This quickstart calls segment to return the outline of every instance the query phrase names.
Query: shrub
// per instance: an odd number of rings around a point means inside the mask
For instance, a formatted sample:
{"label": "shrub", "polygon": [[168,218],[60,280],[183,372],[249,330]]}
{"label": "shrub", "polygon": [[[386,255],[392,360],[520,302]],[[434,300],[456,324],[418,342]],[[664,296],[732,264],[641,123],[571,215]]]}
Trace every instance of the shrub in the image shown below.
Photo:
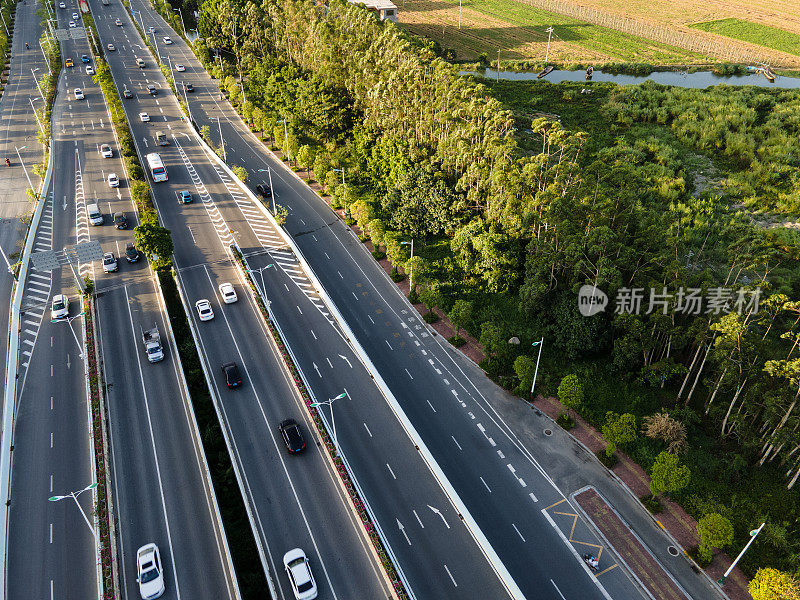
{"label": "shrub", "polygon": [[690,471],[688,467],[680,464],[677,456],[666,452],[662,452],[657,456],[654,464],[651,470],[651,477],[650,488],[653,495],[661,493],[670,493],[682,489],[688,485],[690,478]]}
{"label": "shrub", "polygon": [[570,430],[575,426],[575,422],[573,418],[566,412],[561,412],[558,416],[556,420],[557,424],[566,430]]}
{"label": "shrub", "polygon": [[579,411],[584,399],[584,393],[582,385],[580,381],[576,375],[571,374],[564,377],[559,385],[557,395],[560,402],[565,406]]}
{"label": "shrub", "polygon": [[657,496],[651,494],[640,497],[640,500],[647,510],[652,514],[657,514],[661,512],[662,506],[658,496]]}
{"label": "shrub", "polygon": [[608,455],[605,449],[600,449],[594,454],[599,460],[606,468],[611,469],[617,464],[618,460],[616,454]]}
{"label": "shrub", "polygon": [[612,456],[618,445],[632,442],[636,440],[636,418],[633,414],[627,413],[620,415],[612,411],[606,412],[606,422],[602,428],[603,437],[609,442],[605,452],[608,456]]}
{"label": "shrub", "polygon": [[454,347],[458,348],[466,344],[467,343],[465,339],[457,335],[455,335],[448,338],[448,342],[454,346]]}
{"label": "shrub", "polygon": [[717,513],[713,513],[703,516],[698,522],[697,527],[697,531],[701,541],[698,551],[707,556],[712,554],[713,548],[722,548],[730,544],[733,540],[734,531],[732,525],[728,519]]}
{"label": "shrub", "polygon": [[644,417],[642,431],[648,438],[661,440],[668,444],[667,451],[676,454],[685,451],[687,447],[687,443],[686,438],[687,434],[685,426],[665,412],[660,412],[653,415]]}
{"label": "shrub", "polygon": [[773,568],[762,568],[757,571],[755,577],[749,582],[748,590],[754,600],[800,600],[800,582],[794,577],[790,573],[786,573]]}

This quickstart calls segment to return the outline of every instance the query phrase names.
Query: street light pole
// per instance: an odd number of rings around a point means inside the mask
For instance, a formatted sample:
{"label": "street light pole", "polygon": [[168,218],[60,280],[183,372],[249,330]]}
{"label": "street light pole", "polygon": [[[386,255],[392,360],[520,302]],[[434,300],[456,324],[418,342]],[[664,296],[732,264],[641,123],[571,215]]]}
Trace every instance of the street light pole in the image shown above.
{"label": "street light pole", "polygon": [[221,119],[220,117],[216,117],[216,118],[218,122],[221,147],[221,148],[223,152],[223,159],[227,164],[226,152],[224,144],[224,141],[222,133],[221,124]]}
{"label": "street light pole", "polygon": [[176,92],[177,92],[177,84],[175,78],[173,67],[172,68],[171,56],[168,56],[168,60],[173,81],[173,86]]}
{"label": "street light pole", "polygon": [[762,523],[760,527],[757,529],[750,531],[750,539],[734,561],[717,582],[721,585],[723,585],[725,580],[736,565],[739,561],[745,552],[749,547],[764,527],[766,523]]}
{"label": "street light pole", "polygon": [[32,76],[33,77],[40,94],[40,96],[44,98],[44,95],[42,91],[38,81],[35,76],[35,71],[39,70],[38,66],[37,68],[31,68]]}
{"label": "street light pole", "polygon": [[59,495],[48,498],[48,501],[52,502],[56,502],[64,499],[71,498],[74,500],[84,520],[91,531],[93,536],[97,539],[97,534],[94,528],[90,522],[85,512],[78,501],[78,496],[84,492],[98,487],[98,483],[94,483],[79,491],[70,493],[66,495]]}
{"label": "street light pole", "polygon": [[[159,63],[161,63],[162,62],[157,42],[156,34],[155,29],[152,33],[153,36],[156,53],[156,57]],[[141,17],[141,13],[140,11],[140,15]]]}
{"label": "street light pole", "polygon": [[83,360],[83,349],[80,343],[72,325],[72,321],[85,315],[85,310],[80,313],[72,317],[68,317],[65,319],[51,319],[51,323],[56,323],[66,321],[73,336],[79,348],[79,358]]}
{"label": "street light pole", "polygon": [[49,58],[44,50],[42,43],[39,41],[40,48],[47,63],[48,67],[48,71],[52,71],[51,65],[49,59]]}
{"label": "street light pole", "polygon": [[531,394],[533,398],[533,396],[536,380],[538,373],[538,368],[542,350],[543,342],[543,337],[538,341],[533,343],[532,346],[539,346],[539,351],[537,359],[536,367],[531,389]]}
{"label": "street light pole", "polygon": [[413,291],[413,268],[414,246],[414,242],[413,237],[410,243],[405,241],[401,242],[401,245],[410,245],[411,247],[410,267],[409,276],[410,292]]}
{"label": "street light pole", "polygon": [[184,37],[188,38],[188,34],[186,30],[183,18],[182,13],[179,9],[172,9],[173,11],[178,13],[181,20],[182,26],[184,33]]}
{"label": "street light pole", "polygon": [[331,427],[336,454],[340,454],[340,452],[336,432],[333,408],[333,403],[348,396],[346,391],[337,396],[326,401],[315,402],[310,404],[311,407],[319,408],[322,405],[328,405],[330,410],[331,418]]}
{"label": "street light pole", "polygon": [[27,170],[21,157],[20,151],[28,147],[24,146],[18,149],[15,145],[15,149],[19,159],[20,163],[23,168],[28,183],[31,190],[36,191],[32,183]]}
{"label": "street light pole", "polygon": [[256,269],[249,268],[252,277],[252,272],[258,272],[261,280],[261,287],[260,292],[263,297],[264,302],[267,307],[269,312],[269,303],[267,299],[266,289],[264,279],[263,271],[269,268],[273,268],[275,264],[271,263],[267,265]]}
{"label": "street light pole", "polygon": [[271,172],[271,168],[268,167],[267,169],[258,169],[258,172],[268,172],[270,191],[271,196],[272,200],[273,210],[273,214],[276,214],[275,193],[272,183]]}

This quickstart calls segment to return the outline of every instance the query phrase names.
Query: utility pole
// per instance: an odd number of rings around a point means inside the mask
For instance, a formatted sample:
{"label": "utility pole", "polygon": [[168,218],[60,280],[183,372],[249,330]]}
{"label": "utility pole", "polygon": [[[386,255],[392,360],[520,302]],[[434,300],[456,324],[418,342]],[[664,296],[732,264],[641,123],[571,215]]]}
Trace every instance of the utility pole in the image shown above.
{"label": "utility pole", "polygon": [[501,49],[498,49],[498,53],[497,70],[497,81],[499,84],[500,66],[500,57]]}
{"label": "utility pole", "polygon": [[547,63],[549,56],[549,48],[553,31],[553,27],[551,26],[545,31],[548,32],[548,40],[546,54],[545,63]]}
{"label": "utility pole", "polygon": [[532,400],[533,396],[536,380],[538,373],[538,369],[543,343],[543,337],[538,341],[533,343],[532,346],[539,346],[539,351],[533,380],[531,390]]}

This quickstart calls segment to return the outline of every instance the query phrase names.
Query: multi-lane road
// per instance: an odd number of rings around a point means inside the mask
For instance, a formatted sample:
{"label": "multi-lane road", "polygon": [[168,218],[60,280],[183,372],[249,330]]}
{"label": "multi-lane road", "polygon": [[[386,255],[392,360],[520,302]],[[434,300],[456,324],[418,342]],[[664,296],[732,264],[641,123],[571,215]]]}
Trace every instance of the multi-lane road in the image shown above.
{"label": "multi-lane road", "polygon": [[[229,158],[250,172],[250,185],[266,181],[269,168],[278,202],[290,209],[286,228],[326,292],[321,296],[281,233],[215,158],[207,155],[119,0],[107,4],[89,1],[103,48],[118,89],[134,92],[123,104],[141,158],[157,149],[166,163],[170,181],[150,185],[160,220],[172,233],[177,278],[241,490],[216,490],[216,494],[242,493],[263,566],[279,599],[293,596],[280,560],[287,550],[300,546],[309,555],[322,598],[390,598],[391,587],[316,432],[230,249],[241,249],[314,398],[332,403],[322,413],[410,592],[417,598],[562,598],[641,597],[622,568],[607,568],[601,582],[582,565],[570,531],[562,531],[545,509],[568,496],[529,449],[501,406],[487,398],[487,382],[432,332],[339,218],[260,144],[232,110],[184,42],[141,0],[131,2],[165,60],[186,65],[176,81],[194,83],[196,92],[185,95],[198,125],[220,122]],[[103,274],[98,263],[80,265],[81,274],[95,279],[98,340],[109,422],[120,567],[124,597],[138,598],[134,555],[137,547],[155,540],[164,560],[168,597],[237,597],[237,586],[192,410],[153,274],[145,260],[129,265],[121,255],[137,221],[104,100],[79,57],[91,53],[84,35],[62,38],[62,54],[77,65],[63,72],[53,113],[54,171],[34,244],[34,253],[94,239],[119,258],[120,272]],[[93,480],[80,318],[50,323],[49,301],[56,292],[73,296],[71,316],[79,314],[76,288],[69,271],[31,271],[26,283],[21,330],[7,563],[8,597],[92,597],[97,594],[95,541],[73,502],[47,503],[47,496],[81,490]],[[286,417],[298,420],[309,444],[303,455],[287,456],[276,427]],[[167,344],[164,362],[148,364],[140,342],[141,329],[156,324]],[[228,390],[220,365],[236,361],[245,381],[240,389]],[[215,319],[201,323],[193,304],[202,297],[211,301]],[[90,227],[85,206],[95,201],[105,214],[105,225]],[[218,286],[231,281],[240,298],[233,304],[222,303]],[[109,218],[115,212],[126,211],[130,228],[116,231]],[[62,29],[78,9],[73,0],[57,16]],[[155,147],[154,133],[165,130],[170,145]],[[106,184],[111,170],[123,180],[118,190]],[[191,192],[194,203],[178,203],[179,191]],[[100,156],[101,143],[113,146],[113,158]],[[6,145],[22,138],[6,129]],[[610,549],[604,567],[618,566]],[[80,504],[91,515],[90,492]],[[18,15],[17,28],[35,30]],[[79,86],[87,97],[78,101],[73,90]]]}

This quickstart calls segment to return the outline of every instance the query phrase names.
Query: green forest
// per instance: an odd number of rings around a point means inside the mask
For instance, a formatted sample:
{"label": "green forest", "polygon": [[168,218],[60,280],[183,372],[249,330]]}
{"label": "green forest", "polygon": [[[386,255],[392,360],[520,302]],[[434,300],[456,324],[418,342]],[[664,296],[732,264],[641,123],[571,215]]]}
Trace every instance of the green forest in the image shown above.
{"label": "green forest", "polygon": [[[705,90],[601,84],[569,84],[482,82],[458,75],[458,68],[437,56],[437,46],[379,22],[364,9],[336,0],[324,7],[296,0],[207,0],[201,5],[196,51],[252,128],[278,145],[288,157],[311,170],[337,207],[346,207],[364,235],[395,266],[397,278],[410,269],[407,241],[415,240],[413,295],[442,310],[481,342],[488,357],[481,366],[500,384],[522,395],[531,387],[537,339],[545,338],[538,390],[555,396],[565,375],[585,388],[572,405],[590,422],[612,435],[618,423],[634,424],[632,436],[617,436],[619,446],[650,472],[664,464],[663,451],[673,454],[690,475],[685,485],[669,493],[697,519],[720,514],[734,525],[728,550],[740,548],[763,519],[768,525],[740,564],[749,576],[765,566],[800,575],[800,407],[796,406],[800,393],[800,92],[719,86]],[[579,290],[588,285],[603,291],[610,299],[605,311],[586,318],[578,309]],[[680,444],[652,434],[655,415],[665,415],[684,434]]]}

